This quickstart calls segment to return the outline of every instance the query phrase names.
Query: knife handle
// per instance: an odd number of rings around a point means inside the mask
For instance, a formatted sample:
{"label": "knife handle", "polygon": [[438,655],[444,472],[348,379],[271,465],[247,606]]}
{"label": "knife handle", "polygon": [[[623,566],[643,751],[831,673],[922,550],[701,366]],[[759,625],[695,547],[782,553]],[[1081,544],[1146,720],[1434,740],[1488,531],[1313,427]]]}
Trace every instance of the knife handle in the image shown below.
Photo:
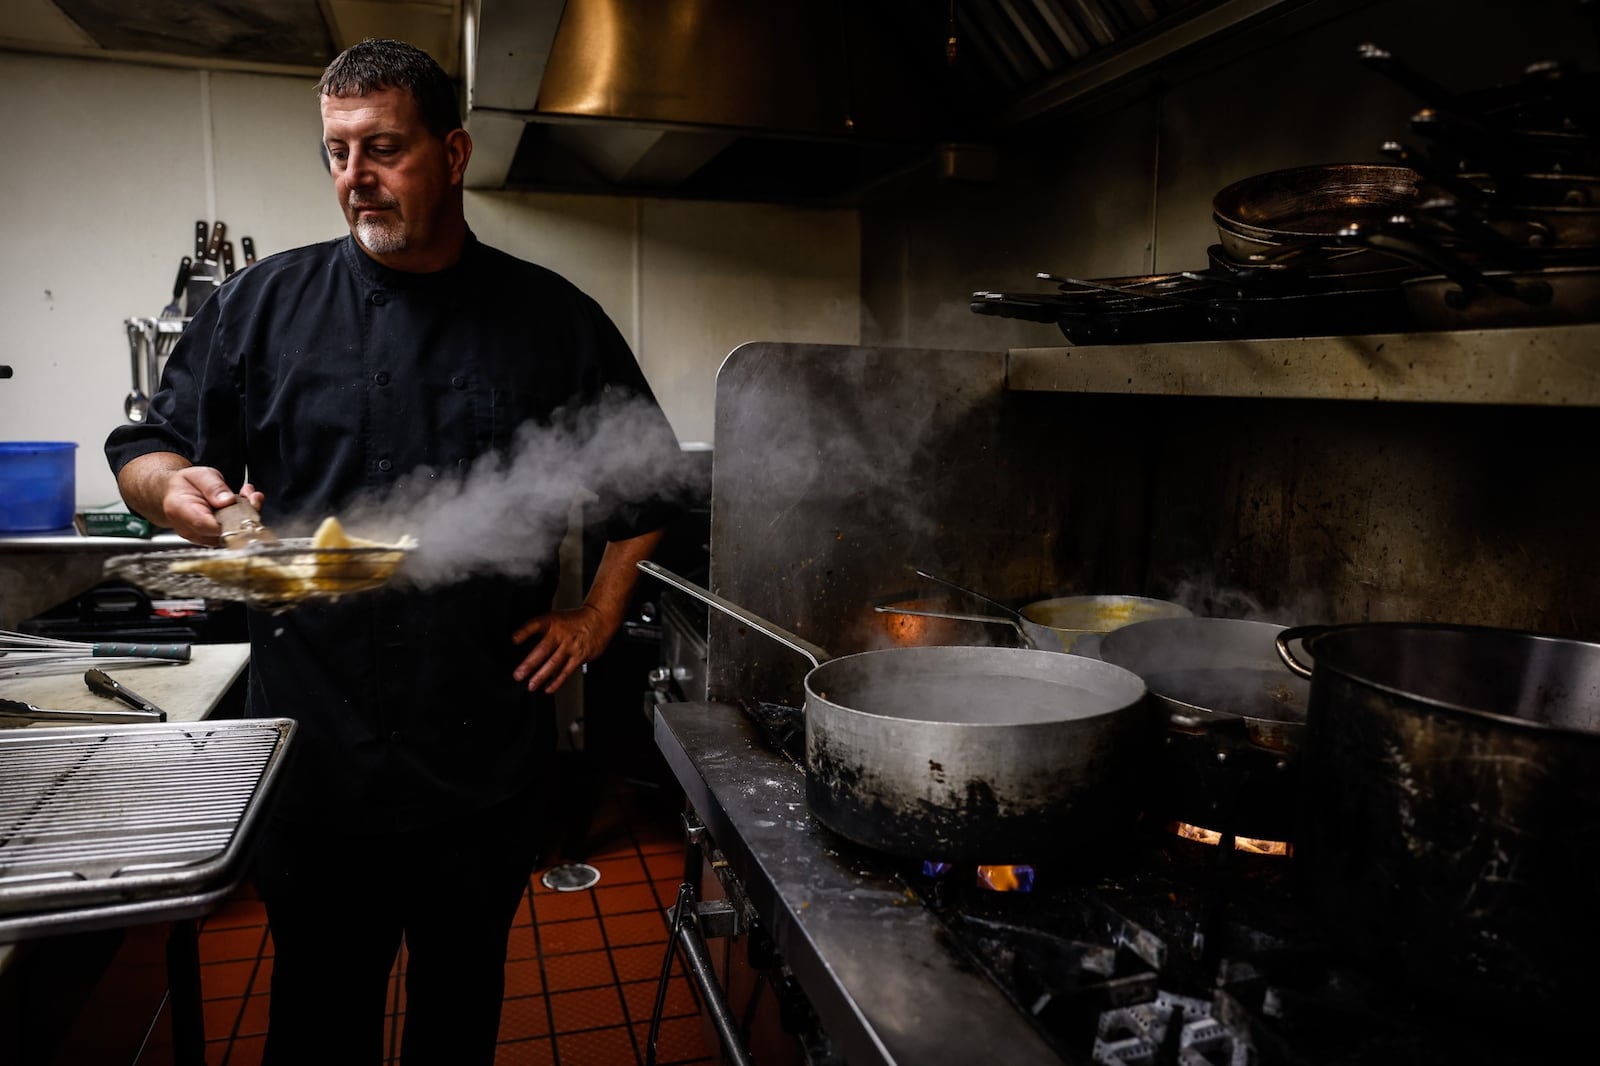
{"label": "knife handle", "polygon": [[205,257],[208,262],[215,263],[219,262],[226,226],[221,220],[215,222],[211,230],[209,242],[206,250]]}
{"label": "knife handle", "polygon": [[107,642],[92,644],[91,657],[133,657],[157,659],[180,662],[185,662],[191,660],[191,647],[187,644],[171,644],[167,645],[136,643]]}
{"label": "knife handle", "polygon": [[244,264],[247,266],[256,263],[256,252],[252,236],[243,236],[241,239],[241,246]]}
{"label": "knife handle", "polygon": [[278,538],[262,524],[259,513],[251,503],[242,496],[236,496],[235,502],[216,511],[216,517],[222,528],[221,539],[224,547],[233,547],[236,543],[240,545],[277,543]]}
{"label": "knife handle", "polygon": [[193,260],[188,255],[181,258],[172,293],[173,300],[177,301],[184,293],[191,270]]}
{"label": "knife handle", "polygon": [[234,248],[233,242],[231,240],[223,242],[222,251],[223,276],[226,277],[231,275],[235,270]]}
{"label": "knife handle", "polygon": [[195,235],[194,256],[196,260],[203,260],[206,254],[209,232],[209,228],[205,220],[197,220],[195,224]]}

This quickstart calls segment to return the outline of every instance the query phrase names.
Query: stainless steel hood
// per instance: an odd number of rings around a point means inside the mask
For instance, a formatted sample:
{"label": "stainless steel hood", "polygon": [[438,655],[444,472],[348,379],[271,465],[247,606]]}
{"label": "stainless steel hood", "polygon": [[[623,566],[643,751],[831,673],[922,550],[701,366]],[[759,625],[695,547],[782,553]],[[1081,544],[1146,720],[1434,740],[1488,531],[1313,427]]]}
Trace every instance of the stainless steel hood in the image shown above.
{"label": "stainless steel hood", "polygon": [[1220,38],[1245,39],[1236,29],[1320,18],[1379,0],[197,0],[6,0],[9,21],[0,30],[0,49],[180,66],[316,76],[337,51],[364,37],[398,37],[424,47],[463,83],[467,122],[476,146],[469,179],[475,187],[817,203],[857,203],[894,192],[900,175],[983,179],[1008,138],[1025,138],[1077,109],[1132,95],[1180,56],[1211,56]]}
{"label": "stainless steel hood", "polygon": [[992,145],[1042,112],[1102,89],[1216,34],[1297,5],[1296,0],[720,0],[475,0],[464,8],[468,126],[477,147],[468,180],[476,186],[703,198],[850,203],[901,174],[925,169],[944,178],[985,178],[993,164]]}
{"label": "stainless steel hood", "polygon": [[[528,4],[505,0],[483,0],[469,12],[468,127],[480,143],[472,180],[481,184],[765,199],[820,198],[843,193],[887,171],[912,164],[964,122],[955,99],[915,63],[915,37],[883,23],[883,5],[830,0],[678,0],[672,3],[572,0]],[[482,142],[498,145],[497,131],[506,135],[487,167]]]}

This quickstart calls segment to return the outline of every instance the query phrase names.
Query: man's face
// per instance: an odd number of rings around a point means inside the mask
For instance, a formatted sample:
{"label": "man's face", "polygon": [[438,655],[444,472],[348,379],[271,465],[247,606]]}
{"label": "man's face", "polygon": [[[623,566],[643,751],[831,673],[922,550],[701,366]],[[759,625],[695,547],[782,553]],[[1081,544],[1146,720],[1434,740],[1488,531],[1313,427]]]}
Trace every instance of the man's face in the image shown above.
{"label": "man's face", "polygon": [[321,97],[324,143],[328,152],[336,194],[351,230],[366,250],[381,262],[400,270],[428,264],[431,255],[440,251],[440,242],[455,238],[452,209],[471,148],[464,131],[456,130],[442,140],[427,130],[415,100],[405,90],[385,89],[363,96]]}

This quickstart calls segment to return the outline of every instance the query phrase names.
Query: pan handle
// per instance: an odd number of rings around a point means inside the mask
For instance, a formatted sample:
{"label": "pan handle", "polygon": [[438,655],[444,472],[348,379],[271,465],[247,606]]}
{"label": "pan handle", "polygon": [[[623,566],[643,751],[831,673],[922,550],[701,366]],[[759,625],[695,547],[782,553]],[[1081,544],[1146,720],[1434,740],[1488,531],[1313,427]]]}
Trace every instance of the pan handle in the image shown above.
{"label": "pan handle", "polygon": [[1294,673],[1308,680],[1312,678],[1312,668],[1304,664],[1289,648],[1290,643],[1297,640],[1301,641],[1303,647],[1306,640],[1330,629],[1329,625],[1307,625],[1285,628],[1275,635],[1275,647],[1281,660]]}
{"label": "pan handle", "polygon": [[1061,286],[1070,286],[1125,296],[1146,297],[1166,302],[1205,308],[1209,309],[1210,305],[1205,300],[1180,297],[1140,287],[1143,283],[1136,283],[1123,286],[1107,284],[1099,281],[1065,277],[1044,272],[1037,272],[1035,276],[1039,279],[1054,282]]}
{"label": "pan handle", "polygon": [[716,594],[648,560],[642,560],[637,565],[640,570],[740,621],[805,656],[817,667],[833,657],[825,650],[784,629],[757,616]]}
{"label": "pan handle", "polygon": [[1013,618],[982,614],[935,611],[902,607],[891,604],[875,605],[874,610],[879,613],[927,617],[949,620],[1008,625],[1016,631],[1020,639],[1025,645],[1032,646],[1030,639],[1020,623]]}
{"label": "pan handle", "polygon": [[916,575],[972,597],[990,605],[1002,611],[1011,619],[1021,619],[1020,612],[988,596],[949,580],[920,569],[913,569]]}

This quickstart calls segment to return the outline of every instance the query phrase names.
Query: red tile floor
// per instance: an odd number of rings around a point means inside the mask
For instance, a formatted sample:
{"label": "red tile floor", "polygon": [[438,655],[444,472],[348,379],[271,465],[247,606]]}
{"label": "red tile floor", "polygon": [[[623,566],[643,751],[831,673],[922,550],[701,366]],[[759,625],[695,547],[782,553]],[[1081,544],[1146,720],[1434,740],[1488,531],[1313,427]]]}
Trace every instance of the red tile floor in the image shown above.
{"label": "red tile floor", "polygon": [[[591,821],[583,860],[601,871],[601,879],[592,889],[559,893],[544,886],[536,869],[510,936],[497,1066],[634,1066],[645,1062],[646,1037],[667,941],[666,909],[674,903],[683,868],[683,843],[675,811],[660,809],[659,796],[641,797],[630,783],[619,781],[608,786]],[[261,1061],[274,950],[261,903],[248,885],[202,921],[199,934],[207,1066],[256,1066]],[[715,1061],[702,1033],[695,994],[679,960],[675,960],[657,1043],[657,1064],[710,1064]],[[391,978],[388,1061],[397,1064],[405,959],[403,948]]]}

